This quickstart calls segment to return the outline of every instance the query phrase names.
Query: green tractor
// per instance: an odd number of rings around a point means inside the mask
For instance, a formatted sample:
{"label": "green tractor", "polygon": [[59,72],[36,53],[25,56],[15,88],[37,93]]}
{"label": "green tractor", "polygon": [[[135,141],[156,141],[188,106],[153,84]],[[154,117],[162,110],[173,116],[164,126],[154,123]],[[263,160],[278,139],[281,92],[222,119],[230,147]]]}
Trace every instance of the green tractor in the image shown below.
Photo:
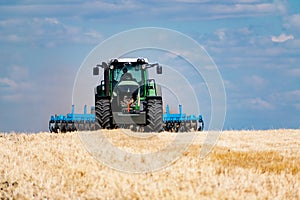
{"label": "green tractor", "polygon": [[96,125],[98,129],[128,128],[132,128],[147,132],[160,132],[163,128],[163,110],[161,88],[156,84],[154,79],[148,79],[148,69],[151,68],[156,67],[156,74],[162,74],[162,67],[158,64],[149,64],[147,59],[143,58],[119,58],[110,60],[108,63],[102,62],[102,64],[96,66],[93,70],[93,75],[99,75],[99,68],[104,69],[104,78],[95,89],[95,103]]}

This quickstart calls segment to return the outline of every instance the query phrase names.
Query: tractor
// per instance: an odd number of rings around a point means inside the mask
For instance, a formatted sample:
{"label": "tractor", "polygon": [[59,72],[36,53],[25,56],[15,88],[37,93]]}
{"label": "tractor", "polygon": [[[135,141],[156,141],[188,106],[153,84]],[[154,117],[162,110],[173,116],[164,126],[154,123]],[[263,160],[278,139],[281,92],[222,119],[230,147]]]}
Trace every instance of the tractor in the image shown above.
{"label": "tractor", "polygon": [[144,58],[119,58],[115,59],[111,59],[109,62],[96,65],[93,69],[93,75],[100,75],[100,67],[104,70],[103,76],[100,84],[95,87],[95,105],[96,125],[96,129],[132,128],[133,129],[148,132],[159,132],[163,130],[163,111],[161,87],[154,80],[149,78],[149,69],[155,67],[156,67],[156,74],[162,74],[162,66],[157,63],[148,63],[148,59]]}

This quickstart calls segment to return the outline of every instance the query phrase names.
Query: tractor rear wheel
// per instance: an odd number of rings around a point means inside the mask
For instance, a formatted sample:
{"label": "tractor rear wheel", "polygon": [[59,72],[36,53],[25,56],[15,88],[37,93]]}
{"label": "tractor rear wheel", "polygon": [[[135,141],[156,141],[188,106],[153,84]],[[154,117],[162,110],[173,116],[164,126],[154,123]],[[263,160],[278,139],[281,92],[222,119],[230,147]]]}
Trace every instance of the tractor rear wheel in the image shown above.
{"label": "tractor rear wheel", "polygon": [[96,118],[96,122],[97,128],[108,129],[112,128],[111,118],[112,118],[111,108],[110,101],[109,99],[98,99],[96,102],[95,108]]}
{"label": "tractor rear wheel", "polygon": [[158,132],[162,131],[163,127],[163,121],[162,116],[163,118],[162,100],[160,99],[149,99],[147,102],[147,124],[145,128],[145,131],[148,132]]}

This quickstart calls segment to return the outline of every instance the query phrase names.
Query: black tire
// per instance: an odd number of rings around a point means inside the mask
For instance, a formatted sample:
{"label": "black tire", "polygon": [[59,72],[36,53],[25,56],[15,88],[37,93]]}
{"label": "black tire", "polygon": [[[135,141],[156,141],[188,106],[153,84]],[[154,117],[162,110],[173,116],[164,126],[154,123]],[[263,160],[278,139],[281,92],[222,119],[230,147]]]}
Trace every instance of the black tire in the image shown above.
{"label": "black tire", "polygon": [[195,120],[191,121],[191,129],[193,129],[193,131],[197,131],[197,122],[198,121]]}
{"label": "black tire", "polygon": [[84,122],[80,121],[78,123],[78,131],[83,131],[83,123]]}
{"label": "black tire", "polygon": [[71,132],[75,131],[74,123],[72,122],[68,122],[66,128],[67,126],[67,132]]}
{"label": "black tire", "polygon": [[99,127],[103,129],[109,129],[113,128],[111,121],[112,115],[110,101],[109,99],[98,99],[95,106],[96,120],[96,124],[98,129]]}
{"label": "black tire", "polygon": [[97,119],[96,118],[95,126],[95,130],[97,130],[101,129],[101,127]]}
{"label": "black tire", "polygon": [[189,132],[187,130],[186,123],[182,122],[181,121],[179,128],[178,127],[178,132]]}
{"label": "black tire", "polygon": [[74,121],[72,124],[72,131],[77,131]]}
{"label": "black tire", "polygon": [[62,122],[61,125],[60,129],[61,133],[66,133],[67,131],[67,123],[66,122]]}
{"label": "black tire", "polygon": [[54,124],[53,128],[52,126],[50,132],[53,133],[51,132],[55,133],[58,133],[57,126],[56,128]]}
{"label": "black tire", "polygon": [[145,128],[145,131],[148,132],[159,132],[163,130],[163,117],[162,100],[160,99],[149,99],[147,102],[147,110],[146,108],[147,114],[147,124]]}
{"label": "black tire", "polygon": [[52,130],[53,130],[54,133],[58,133],[59,126],[58,125],[56,121],[55,124]]}
{"label": "black tire", "polygon": [[177,121],[176,123],[175,121],[173,129],[175,133],[176,131],[176,134],[179,130],[180,125]]}
{"label": "black tire", "polygon": [[90,131],[94,131],[95,129],[95,124],[92,122],[90,122],[89,125],[89,129]]}

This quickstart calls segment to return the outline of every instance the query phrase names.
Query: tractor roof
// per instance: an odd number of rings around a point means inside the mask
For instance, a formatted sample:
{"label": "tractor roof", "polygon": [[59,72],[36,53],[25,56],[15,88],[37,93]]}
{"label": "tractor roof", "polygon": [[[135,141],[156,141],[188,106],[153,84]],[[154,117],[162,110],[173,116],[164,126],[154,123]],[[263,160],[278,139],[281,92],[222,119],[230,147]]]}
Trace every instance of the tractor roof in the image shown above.
{"label": "tractor roof", "polygon": [[111,64],[111,63],[115,62],[126,63],[130,62],[131,63],[141,62],[148,63],[148,59],[146,58],[118,58],[116,59],[111,59],[109,63]]}

